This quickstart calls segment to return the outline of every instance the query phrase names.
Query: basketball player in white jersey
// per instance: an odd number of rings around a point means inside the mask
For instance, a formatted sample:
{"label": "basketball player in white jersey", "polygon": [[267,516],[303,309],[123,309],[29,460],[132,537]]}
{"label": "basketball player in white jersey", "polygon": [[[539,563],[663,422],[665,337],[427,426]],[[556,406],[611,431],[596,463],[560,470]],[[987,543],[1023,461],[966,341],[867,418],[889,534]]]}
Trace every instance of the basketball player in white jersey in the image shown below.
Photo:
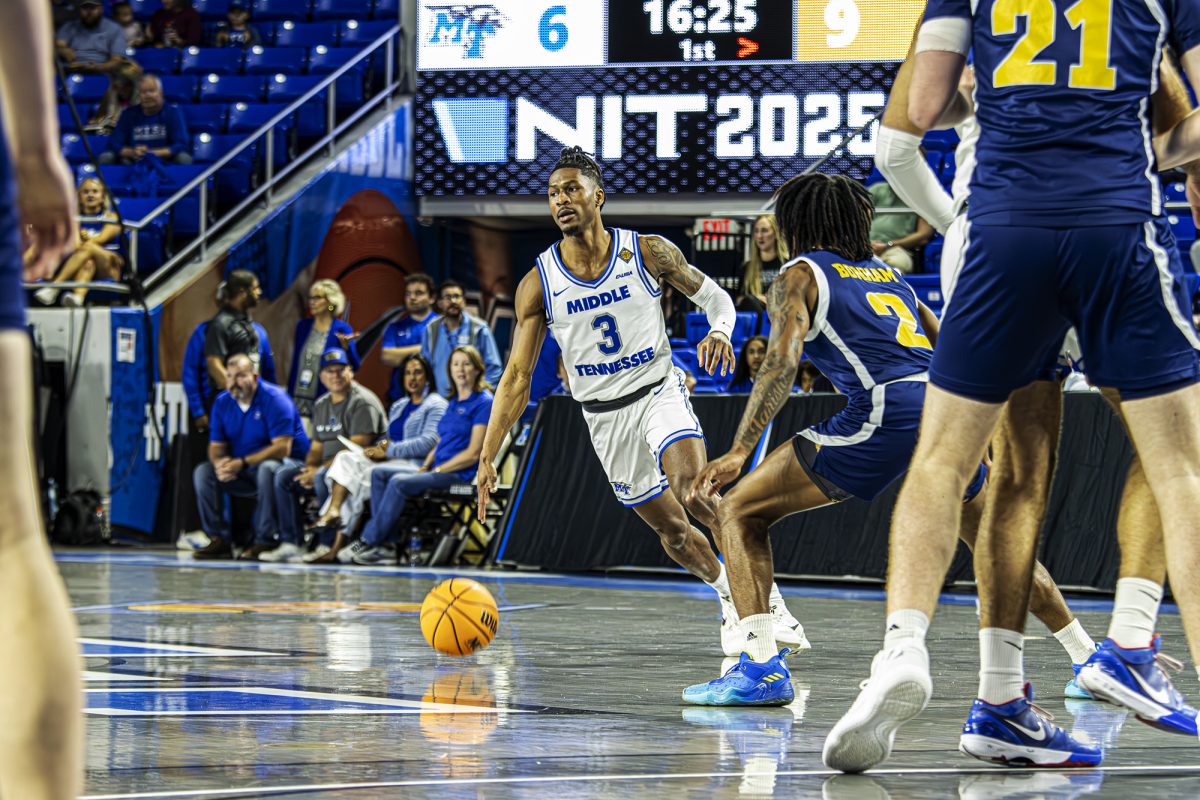
{"label": "basketball player in white jersey", "polygon": [[[705,310],[711,331],[697,347],[699,362],[710,374],[729,371],[735,359],[729,337],[736,318],[732,298],[711,279],[687,263],[679,249],[667,239],[604,226],[600,214],[606,198],[599,165],[578,147],[564,148],[547,186],[550,210],[564,237],[537,258],[537,267],[522,279],[515,297],[517,320],[511,353],[497,390],[480,457],[478,484],[480,517],[496,484],[495,457],[504,436],[527,407],[532,372],[548,328],[560,345],[573,397],[581,401],[592,442],[618,501],[635,511],[656,533],[669,557],[717,591],[723,610],[722,643],[726,650],[738,647],[737,620],[724,568],[703,535],[689,521],[688,512],[711,531],[717,531],[714,501],[706,496],[687,503],[684,496],[707,459],[701,426],[691,408],[682,372],[673,366],[660,300],[660,278]],[[778,646],[797,650],[808,649],[802,626],[788,613],[777,587],[772,585],[770,601]]]}
{"label": "basketball player in white jersey", "polygon": [[[33,452],[33,398],[30,336],[26,329],[22,280],[46,279],[76,240],[74,194],[69,172],[61,155],[53,83],[53,32],[46,0],[3,0],[0,4],[0,102],[3,108],[3,133],[0,137],[0,360],[5,378],[0,383],[0,439],[10,447],[0,466],[0,641],[4,649],[0,662],[0,796],[8,800],[64,800],[77,797],[82,787],[81,663],[75,639],[76,631],[64,585],[53,563],[40,511]],[[22,229],[29,245],[22,275]]]}

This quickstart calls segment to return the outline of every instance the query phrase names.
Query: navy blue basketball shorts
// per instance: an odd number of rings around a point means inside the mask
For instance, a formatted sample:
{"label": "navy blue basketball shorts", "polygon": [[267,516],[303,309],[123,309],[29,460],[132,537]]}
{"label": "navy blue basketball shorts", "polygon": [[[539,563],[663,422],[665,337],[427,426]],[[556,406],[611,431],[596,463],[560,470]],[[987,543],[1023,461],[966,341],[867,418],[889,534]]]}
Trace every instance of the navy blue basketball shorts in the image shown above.
{"label": "navy blue basketball shorts", "polygon": [[[901,381],[877,386],[871,392],[858,395],[838,414],[794,436],[792,441],[797,460],[814,483],[831,501],[838,502],[853,497],[871,501],[909,469],[917,442],[926,384],[918,381]],[[982,490],[987,473],[985,466],[981,464],[965,493],[964,501],[972,500]]]}
{"label": "navy blue basketball shorts", "polygon": [[[7,154],[0,154],[4,163],[0,165],[0,330],[19,329],[24,330],[26,326],[24,295],[22,286],[23,266],[20,238],[19,217],[15,201],[15,192],[8,166]],[[0,136],[0,147],[6,146]]]}
{"label": "navy blue basketball shorts", "polygon": [[1200,342],[1194,329],[1177,247],[1167,221],[1161,217],[1147,222],[1069,229],[967,224],[965,263],[943,318],[930,372],[930,381],[948,392],[981,402],[1002,403],[1012,391],[1045,376],[1046,365],[1053,362],[1069,326],[1075,325],[1091,383],[1117,389],[1126,400],[1163,394],[1200,380]]}

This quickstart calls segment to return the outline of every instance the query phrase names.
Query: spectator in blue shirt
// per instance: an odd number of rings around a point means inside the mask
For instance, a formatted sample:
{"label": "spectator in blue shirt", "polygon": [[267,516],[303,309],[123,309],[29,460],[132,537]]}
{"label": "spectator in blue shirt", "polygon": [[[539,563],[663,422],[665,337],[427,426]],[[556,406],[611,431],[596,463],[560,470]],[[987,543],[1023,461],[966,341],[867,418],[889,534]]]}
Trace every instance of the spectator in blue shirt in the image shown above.
{"label": "spectator in blue shirt", "polygon": [[214,45],[219,47],[234,46],[245,49],[262,43],[258,31],[252,26],[248,24],[250,13],[246,2],[235,2],[230,4],[227,14],[227,22],[220,23],[213,40]]}
{"label": "spectator in blue shirt", "polygon": [[79,18],[63,25],[56,33],[56,53],[68,72],[84,74],[109,74],[115,71],[125,62],[126,40],[121,26],[103,16],[103,6],[100,0],[83,0],[78,4]]}
{"label": "spectator in blue shirt", "polygon": [[422,335],[427,325],[437,317],[432,308],[435,290],[434,279],[423,273],[418,273],[405,277],[405,313],[387,325],[382,336],[381,351],[381,360],[385,365],[393,368],[387,399],[394,400],[403,397],[405,393],[401,386],[402,372],[399,367],[411,355],[420,354]]}
{"label": "spectator in blue shirt", "polygon": [[454,389],[438,427],[439,444],[428,454],[419,473],[380,474],[379,481],[372,475],[371,492],[373,515],[364,529],[362,538],[341,554],[357,564],[375,564],[394,557],[394,549],[385,546],[395,533],[408,499],[434,489],[443,489],[459,482],[470,482],[474,477],[491,409],[493,397],[484,376],[484,362],[478,351],[470,346],[458,346],[450,354],[448,372]]}
{"label": "spectator in blue shirt", "polygon": [[[279,527],[272,488],[276,472],[299,463],[307,456],[309,441],[293,404],[283,388],[260,380],[248,355],[239,353],[229,356],[225,366],[230,388],[217,396],[212,408],[208,460],[194,468],[194,486],[202,529],[211,543],[194,554],[198,558],[230,557],[232,536],[230,523],[225,514],[225,495],[258,498],[253,522],[256,542],[267,542],[276,538]],[[245,553],[252,558],[258,555],[252,548]]]}
{"label": "spectator in blue shirt", "polygon": [[192,164],[191,144],[184,116],[177,104],[165,104],[161,82],[157,76],[146,74],[138,82],[140,107],[129,107],[122,112],[108,143],[108,149],[99,155],[100,164],[122,163],[131,165],[151,154],[164,162],[180,164]]}
{"label": "spectator in blue shirt", "polygon": [[455,389],[448,376],[447,367],[452,352],[460,347],[470,346],[481,355],[484,366],[484,379],[491,385],[497,385],[502,371],[500,355],[492,332],[486,323],[465,311],[465,295],[462,285],[454,281],[445,281],[439,289],[439,300],[442,316],[430,321],[422,334],[421,353],[433,366],[438,393],[450,397]]}
{"label": "spectator in blue shirt", "polygon": [[762,336],[754,336],[745,341],[738,356],[732,377],[725,388],[726,393],[743,393],[748,394],[752,392],[754,380],[765,358],[767,347],[767,338]]}
{"label": "spectator in blue shirt", "polygon": [[311,418],[315,401],[327,391],[319,378],[321,356],[330,349],[344,350],[348,355],[350,368],[357,370],[361,365],[352,342],[353,330],[349,323],[340,318],[346,307],[346,298],[337,282],[329,279],[321,279],[310,285],[308,296],[308,309],[310,316],[300,319],[297,323],[294,338],[291,367],[288,378],[288,390],[302,417],[307,420]]}

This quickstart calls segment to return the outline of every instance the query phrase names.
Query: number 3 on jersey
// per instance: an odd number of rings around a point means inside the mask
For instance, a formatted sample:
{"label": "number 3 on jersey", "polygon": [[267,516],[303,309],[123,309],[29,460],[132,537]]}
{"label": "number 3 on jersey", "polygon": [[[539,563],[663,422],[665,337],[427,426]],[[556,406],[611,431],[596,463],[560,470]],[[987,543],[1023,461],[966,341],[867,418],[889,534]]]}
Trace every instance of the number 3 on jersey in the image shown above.
{"label": "number 3 on jersey", "polygon": [[901,345],[911,348],[933,349],[932,343],[926,336],[918,332],[918,324],[917,320],[901,298],[893,294],[887,293],[867,293],[867,300],[873,310],[880,316],[895,316],[900,320],[895,338]]}
{"label": "number 3 on jersey", "polygon": [[616,321],[611,314],[601,314],[592,320],[591,326],[600,332],[603,340],[598,346],[601,353],[609,356],[614,355],[620,351],[622,345]]}

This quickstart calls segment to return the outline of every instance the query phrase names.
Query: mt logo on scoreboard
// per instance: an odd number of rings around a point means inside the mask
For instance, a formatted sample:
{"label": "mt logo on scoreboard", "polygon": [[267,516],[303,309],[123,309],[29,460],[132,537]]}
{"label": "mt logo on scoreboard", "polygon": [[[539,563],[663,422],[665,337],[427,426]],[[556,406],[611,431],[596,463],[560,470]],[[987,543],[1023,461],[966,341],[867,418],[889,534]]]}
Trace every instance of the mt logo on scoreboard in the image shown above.
{"label": "mt logo on scoreboard", "polygon": [[464,58],[482,59],[486,39],[495,35],[509,19],[494,5],[447,4],[427,7],[428,11],[434,14],[434,20],[428,41],[428,45],[447,46],[462,46]]}

